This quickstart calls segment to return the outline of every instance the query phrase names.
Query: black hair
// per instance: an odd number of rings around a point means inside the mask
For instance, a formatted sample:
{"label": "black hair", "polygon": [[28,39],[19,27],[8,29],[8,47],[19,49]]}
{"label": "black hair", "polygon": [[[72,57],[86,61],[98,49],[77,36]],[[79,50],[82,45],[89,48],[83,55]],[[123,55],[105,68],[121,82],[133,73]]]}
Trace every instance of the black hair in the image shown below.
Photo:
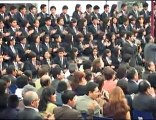
{"label": "black hair", "polygon": [[61,93],[66,90],[67,90],[67,83],[65,81],[61,81],[58,83],[57,90],[55,90],[59,93]]}
{"label": "black hair", "polygon": [[23,88],[24,86],[28,84],[28,77],[24,75],[20,76],[19,76],[16,81],[16,84],[18,88]]}
{"label": "black hair", "polygon": [[52,75],[54,79],[56,79],[58,74],[59,75],[60,75],[62,70],[59,66],[55,66],[57,67],[52,68]]}
{"label": "black hair", "polygon": [[98,84],[97,84],[93,82],[90,82],[86,84],[86,95],[89,95],[89,92],[94,92],[95,88],[98,87]]}
{"label": "black hair", "polygon": [[14,108],[18,107],[19,103],[19,100],[17,95],[10,95],[8,98],[8,107],[13,108]]}
{"label": "black hair", "polygon": [[148,90],[147,89],[151,87],[150,83],[146,80],[144,80],[140,82],[138,86],[138,92],[143,93],[144,93]]}
{"label": "black hair", "polygon": [[62,99],[63,104],[67,104],[69,100],[74,100],[72,99],[76,96],[75,95],[74,91],[70,90],[65,90],[61,97]]}

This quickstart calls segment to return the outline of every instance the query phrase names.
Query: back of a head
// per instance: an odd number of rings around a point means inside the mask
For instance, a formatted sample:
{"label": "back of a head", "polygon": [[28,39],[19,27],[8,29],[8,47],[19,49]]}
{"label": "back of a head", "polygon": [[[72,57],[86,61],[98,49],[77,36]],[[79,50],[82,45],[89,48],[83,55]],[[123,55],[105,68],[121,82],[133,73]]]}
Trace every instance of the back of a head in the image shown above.
{"label": "back of a head", "polygon": [[122,89],[125,94],[129,93],[128,92],[128,81],[127,81],[124,79],[119,79],[117,83],[117,87],[118,86]]}
{"label": "back of a head", "polygon": [[76,96],[75,95],[74,91],[70,90],[65,90],[61,97],[62,99],[63,104],[67,104],[69,100],[74,100],[72,99]]}
{"label": "back of a head", "polygon": [[13,108],[14,108],[18,107],[19,101],[19,100],[17,95],[10,95],[8,98],[8,107]]}
{"label": "back of a head", "polygon": [[94,92],[95,88],[98,87],[98,84],[97,84],[93,82],[89,82],[88,84],[87,82],[86,89],[86,95],[89,95],[89,92]]}
{"label": "back of a head", "polygon": [[51,79],[49,75],[43,75],[40,79],[40,83],[42,87],[49,86],[51,81]]}
{"label": "back of a head", "polygon": [[6,72],[8,74],[12,74],[13,72],[14,70],[15,72],[15,67],[12,65],[11,65],[7,67]]}
{"label": "back of a head", "polygon": [[115,71],[110,67],[106,67],[103,69],[103,73],[104,75],[106,80],[110,80],[114,77],[112,76],[115,75]]}
{"label": "back of a head", "polygon": [[29,91],[25,93],[23,98],[23,102],[25,106],[31,106],[32,102],[33,101],[38,99],[38,96],[36,92],[32,91]]}
{"label": "back of a head", "polygon": [[78,68],[77,64],[74,63],[70,63],[68,67],[70,73],[73,73],[78,70]]}
{"label": "back of a head", "polygon": [[60,93],[68,89],[66,88],[68,87],[66,82],[64,81],[60,81],[58,84],[57,88],[57,92]]}
{"label": "back of a head", "polygon": [[151,87],[150,83],[146,80],[144,80],[140,82],[138,86],[138,92],[143,93],[144,93],[148,90],[147,89]]}
{"label": "back of a head", "polygon": [[23,88],[24,86],[28,84],[28,77],[24,75],[20,76],[19,76],[16,81],[16,84],[18,88]]}
{"label": "back of a head", "polygon": [[57,74],[58,76],[61,72],[62,70],[59,66],[55,66],[57,67],[52,68],[52,75],[54,79],[57,79]]}
{"label": "back of a head", "polygon": [[137,71],[134,67],[131,67],[127,72],[127,79],[130,80],[134,79],[134,77]]}
{"label": "back of a head", "polygon": [[31,85],[27,84],[29,85],[25,85],[23,88],[22,92],[22,96],[24,96],[26,92],[31,91],[36,92],[36,88]]}
{"label": "back of a head", "polygon": [[151,88],[152,86],[155,90],[156,88],[156,81],[155,83],[156,79],[156,73],[153,73],[149,74],[149,75],[147,79],[148,81],[151,85]]}
{"label": "back of a head", "polygon": [[38,70],[38,74],[40,78],[41,77],[44,75],[48,74],[49,70],[48,72],[48,68],[44,67],[42,67]]}
{"label": "back of a head", "polygon": [[83,62],[83,68],[84,70],[89,69],[91,69],[92,65],[92,62],[89,60],[87,60]]}

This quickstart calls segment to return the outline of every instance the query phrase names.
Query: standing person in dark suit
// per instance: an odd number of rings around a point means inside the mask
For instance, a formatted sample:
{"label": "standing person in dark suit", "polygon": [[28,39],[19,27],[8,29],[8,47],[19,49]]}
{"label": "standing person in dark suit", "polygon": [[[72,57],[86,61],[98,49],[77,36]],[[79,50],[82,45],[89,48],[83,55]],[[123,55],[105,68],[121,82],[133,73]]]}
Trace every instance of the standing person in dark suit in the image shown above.
{"label": "standing person in dark suit", "polygon": [[84,35],[86,35],[88,32],[87,20],[85,18],[81,18],[83,19],[80,19],[77,26],[78,26],[78,31],[79,31]]}
{"label": "standing person in dark suit", "polygon": [[120,28],[119,26],[119,30],[121,33],[122,29],[124,31],[128,31],[126,32],[130,31],[129,28],[129,19],[126,17],[125,17],[122,19],[123,21],[122,20],[123,24],[122,24]]}
{"label": "standing person in dark suit", "polygon": [[[100,15],[99,11],[100,7],[97,5],[96,4],[93,8],[93,12],[91,13],[91,17],[94,18],[92,17],[96,18],[95,17],[99,20],[100,20]],[[93,20],[94,19],[92,19],[92,20]]]}
{"label": "standing person in dark suit", "polygon": [[43,120],[43,119],[39,113],[38,110],[39,102],[39,98],[36,92],[31,91],[27,91],[29,92],[26,92],[23,98],[23,102],[25,106],[24,110],[18,113],[17,117],[19,120],[22,119],[30,120],[31,119]]}
{"label": "standing person in dark suit", "polygon": [[29,14],[27,14],[27,18],[29,22],[30,25],[33,26],[34,22],[37,18],[37,8],[33,5],[29,7]]}
{"label": "standing person in dark suit", "polygon": [[42,42],[43,49],[43,53],[46,53],[44,52],[49,51],[50,55],[52,52],[52,44],[50,36],[47,34],[43,36],[42,40],[43,44]]}
{"label": "standing person in dark suit", "polygon": [[143,8],[141,12],[140,11],[140,15],[142,15],[145,20],[147,18],[150,17],[150,12],[148,10],[148,3],[146,2],[143,3]]}
{"label": "standing person in dark suit", "polygon": [[75,9],[75,11],[73,13],[72,18],[74,18],[78,21],[80,21],[78,20],[82,18],[82,16],[81,5],[80,4],[76,4]]}
{"label": "standing person in dark suit", "polygon": [[133,4],[133,9],[129,12],[128,16],[131,16],[135,18],[136,20],[138,18],[140,14],[138,10],[138,4],[136,3]]}
{"label": "standing person in dark suit", "polygon": [[65,49],[64,51],[64,47],[63,49],[62,47],[57,50],[58,55],[54,58],[54,64],[57,64],[64,70],[68,68],[68,63],[67,59],[64,55]]}
{"label": "standing person in dark suit", "polygon": [[136,21],[135,17],[133,17],[129,19],[129,23],[128,27],[129,31],[134,32],[132,31],[136,31]]}
{"label": "standing person in dark suit", "polygon": [[39,26],[40,26],[40,23],[38,19],[36,19],[33,24],[34,32],[34,34],[41,34],[42,30]]}
{"label": "standing person in dark suit", "polygon": [[68,9],[68,6],[64,5],[62,8],[62,13],[60,14],[60,18],[61,16],[64,20],[64,24],[66,27],[69,26],[70,21],[70,17],[67,13]]}
{"label": "standing person in dark suit", "polygon": [[77,24],[77,20],[75,19],[71,19],[69,26],[67,30],[67,31],[73,35],[74,36],[78,34]]}
{"label": "standing person in dark suit", "polygon": [[119,19],[119,24],[122,25],[123,23],[123,19],[127,17],[128,17],[127,8],[127,4],[123,3],[121,6],[121,12],[119,13],[119,17],[118,21]]}
{"label": "standing person in dark suit", "polygon": [[107,5],[104,5],[104,11],[101,15],[100,20],[103,21],[105,19],[110,17],[109,9],[109,5],[105,4]]}
{"label": "standing person in dark suit", "polygon": [[38,12],[37,19],[39,19],[40,25],[40,27],[44,26],[45,22],[45,18],[50,16],[45,12],[47,12],[47,8],[46,4],[42,4],[40,7],[41,11],[39,14]]}
{"label": "standing person in dark suit", "polygon": [[73,107],[74,107],[76,103],[75,98],[75,94],[74,92],[70,90],[68,90],[64,91],[64,92],[61,97],[62,97],[62,101],[64,105],[61,107],[56,108],[54,109],[54,113],[55,119],[60,120],[66,119],[71,120],[83,120],[83,119],[79,111],[73,109]]}
{"label": "standing person in dark suit", "polygon": [[56,13],[56,7],[54,6],[52,6],[51,5],[50,10],[51,13],[49,17],[51,18],[51,24],[53,27],[56,26],[57,22],[58,15]]}
{"label": "standing person in dark suit", "polygon": [[132,67],[133,68],[130,68],[127,72],[128,86],[128,94],[134,94],[132,93],[136,94],[138,91],[138,73],[136,69]]}
{"label": "standing person in dark suit", "polygon": [[86,7],[86,11],[84,13],[85,17],[84,17],[87,21],[87,25],[90,25],[92,22],[91,11],[92,13],[92,5],[91,4],[87,4]]}
{"label": "standing person in dark suit", "polygon": [[20,27],[24,27],[24,21],[27,20],[26,10],[26,6],[25,5],[21,5],[19,8],[19,12],[16,14],[16,18],[17,22]]}

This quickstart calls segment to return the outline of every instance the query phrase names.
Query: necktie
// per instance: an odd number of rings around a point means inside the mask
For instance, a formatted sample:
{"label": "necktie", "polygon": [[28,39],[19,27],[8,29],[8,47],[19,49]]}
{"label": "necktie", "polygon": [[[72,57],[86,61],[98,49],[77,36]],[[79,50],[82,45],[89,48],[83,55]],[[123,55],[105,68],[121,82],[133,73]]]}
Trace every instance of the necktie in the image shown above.
{"label": "necktie", "polygon": [[63,58],[61,58],[61,64],[63,67]]}
{"label": "necktie", "polygon": [[64,17],[65,15],[65,20],[67,23],[68,19],[67,21],[67,15],[65,13]]}
{"label": "necktie", "polygon": [[13,46],[11,48],[13,53],[16,54],[16,52]]}
{"label": "necktie", "polygon": [[36,45],[38,52],[39,50],[39,45],[38,44]]}

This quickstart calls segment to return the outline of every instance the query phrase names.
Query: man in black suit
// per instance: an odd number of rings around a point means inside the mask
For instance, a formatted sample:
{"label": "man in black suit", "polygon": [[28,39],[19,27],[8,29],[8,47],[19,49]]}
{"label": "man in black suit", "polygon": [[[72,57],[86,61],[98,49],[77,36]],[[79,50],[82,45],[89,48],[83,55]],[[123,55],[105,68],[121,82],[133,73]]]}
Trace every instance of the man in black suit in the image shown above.
{"label": "man in black suit", "polygon": [[17,8],[15,6],[11,6],[10,8],[10,12],[8,13],[9,19],[11,18],[15,19],[16,14],[17,12]]}
{"label": "man in black suit", "polygon": [[144,19],[148,19],[146,18],[150,17],[150,12],[148,10],[148,3],[146,2],[143,3],[143,8],[141,12],[140,11],[140,15],[142,15]]}
{"label": "man in black suit", "polygon": [[154,89],[152,88],[151,87],[150,83],[146,80],[144,80],[140,82],[138,86],[139,89],[138,90],[139,93],[135,95],[133,101],[132,100],[132,105],[133,109],[141,111],[146,111],[151,112],[155,114],[156,108],[156,101]]}
{"label": "man in black suit", "polygon": [[110,16],[109,9],[109,5],[105,4],[107,5],[104,5],[104,12],[102,13],[100,18],[102,22],[104,19],[111,17]]}
{"label": "man in black suit", "polygon": [[57,55],[54,59],[54,64],[58,64],[62,69],[67,69],[68,67],[68,63],[67,59],[64,55],[65,51],[64,48],[60,47],[62,48],[60,48],[57,50],[58,56]]}
{"label": "man in black suit", "polygon": [[136,69],[134,68],[130,68],[127,72],[128,86],[127,90],[128,88],[128,94],[134,94],[132,93],[136,94],[138,91],[138,73]]}
{"label": "man in black suit", "polygon": [[[3,23],[8,23],[5,21],[9,20],[9,17],[6,12],[6,5],[4,4],[0,4],[0,20],[3,20],[5,22]],[[5,25],[6,25],[7,24],[5,24]]]}
{"label": "man in black suit", "polygon": [[135,18],[136,20],[138,18],[140,14],[138,10],[138,4],[136,3],[133,4],[133,9],[129,12],[128,16],[131,16]]}
{"label": "man in black suit", "polygon": [[70,16],[67,14],[68,6],[64,5],[62,8],[62,13],[60,14],[60,18],[61,16],[64,20],[64,24],[65,26],[69,26],[70,20]]}
{"label": "man in black suit", "polygon": [[29,11],[30,11],[28,15],[27,13],[27,18],[29,22],[29,23],[32,27],[34,22],[37,18],[37,8],[33,5],[29,7]]}
{"label": "man in black suit", "polygon": [[122,22],[124,23],[120,26],[122,27],[119,27],[119,31],[121,32],[122,31],[128,31],[126,32],[130,31],[129,28],[129,19],[126,17],[124,17]]}
{"label": "man in black suit", "polygon": [[16,18],[17,22],[20,27],[26,27],[24,25],[24,21],[28,20],[27,19],[26,10],[26,6],[25,5],[21,5],[19,8],[19,12],[16,14]]}
{"label": "man in black suit", "polygon": [[43,119],[39,113],[38,111],[39,99],[39,98],[36,92],[32,91],[29,91],[25,93],[23,98],[23,102],[25,106],[24,110],[20,112],[17,114],[17,118],[20,120],[23,119],[28,120],[32,119],[35,120],[35,119],[39,120],[43,120]]}
{"label": "man in black suit", "polygon": [[127,4],[123,3],[121,6],[121,12],[119,14],[119,19],[118,17],[119,25],[123,24],[123,19],[127,17],[128,16],[127,9]]}
{"label": "man in black suit", "polygon": [[83,120],[82,116],[80,112],[72,108],[74,107],[76,103],[75,98],[75,94],[74,92],[70,90],[67,90],[65,91],[64,92],[61,97],[62,97],[63,106],[62,107],[58,107],[54,109],[54,113],[55,119],[60,120],[64,119],[71,120]]}
{"label": "man in black suit", "polygon": [[40,27],[44,26],[45,22],[45,18],[50,16],[45,12],[47,12],[47,8],[46,4],[42,4],[40,7],[41,11],[39,14],[38,12],[37,19],[39,19],[40,23]]}
{"label": "man in black suit", "polygon": [[92,10],[92,5],[91,4],[87,4],[86,7],[86,11],[84,12],[85,16],[84,18],[87,20],[87,25],[91,25],[92,23],[92,18],[91,14]]}
{"label": "man in black suit", "polygon": [[99,19],[100,21],[100,15],[99,11],[100,7],[97,5],[96,4],[93,8],[93,12],[91,14],[92,19],[94,17],[95,19],[95,17]]}
{"label": "man in black suit", "polygon": [[51,25],[54,27],[56,25],[58,16],[56,13],[56,7],[55,6],[51,6],[50,9],[51,14],[50,15],[49,17],[51,18]]}

